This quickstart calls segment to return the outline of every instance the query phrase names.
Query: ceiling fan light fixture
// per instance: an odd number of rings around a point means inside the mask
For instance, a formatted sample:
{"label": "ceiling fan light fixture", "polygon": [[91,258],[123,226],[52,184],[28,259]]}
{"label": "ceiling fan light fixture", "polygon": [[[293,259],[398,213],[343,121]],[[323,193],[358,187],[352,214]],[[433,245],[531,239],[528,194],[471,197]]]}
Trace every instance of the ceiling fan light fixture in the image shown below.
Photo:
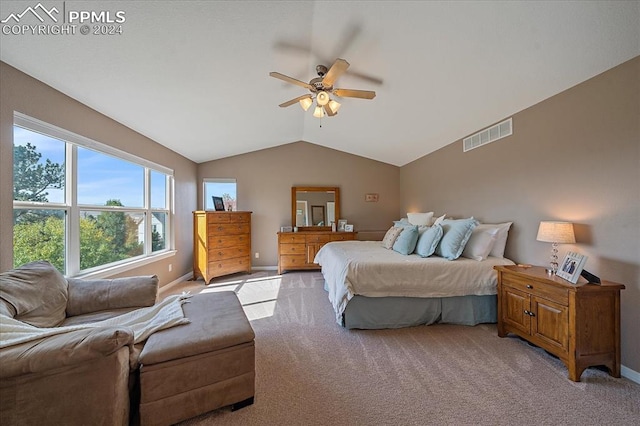
{"label": "ceiling fan light fixture", "polygon": [[328,106],[333,114],[336,114],[338,111],[341,105],[341,104],[334,100],[330,100],[328,103]]}
{"label": "ceiling fan light fixture", "polygon": [[316,98],[318,105],[323,106],[327,104],[330,100],[329,95],[328,93],[324,91],[319,91]]}
{"label": "ceiling fan light fixture", "polygon": [[300,100],[299,103],[305,112],[306,111],[307,111],[312,104],[313,102],[312,98],[308,97]]}
{"label": "ceiling fan light fixture", "polygon": [[324,111],[322,107],[323,106],[316,106],[314,111],[313,116],[317,118],[322,118],[324,115]]}

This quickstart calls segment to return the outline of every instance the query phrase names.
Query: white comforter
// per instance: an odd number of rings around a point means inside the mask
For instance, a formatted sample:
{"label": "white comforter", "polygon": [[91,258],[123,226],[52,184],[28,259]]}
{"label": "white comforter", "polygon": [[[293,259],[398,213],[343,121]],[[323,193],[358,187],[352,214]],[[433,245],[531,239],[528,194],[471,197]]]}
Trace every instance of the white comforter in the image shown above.
{"label": "white comforter", "polygon": [[402,255],[394,251],[383,248],[379,241],[347,241],[328,243],[320,249],[315,258],[315,263],[321,265],[330,299],[339,322],[349,300],[356,295],[371,297],[401,296],[406,297],[443,297],[497,294],[497,275],[492,267],[496,265],[510,265],[515,263],[508,259],[491,257],[483,261],[461,258],[451,261],[435,256],[424,258],[414,255]]}

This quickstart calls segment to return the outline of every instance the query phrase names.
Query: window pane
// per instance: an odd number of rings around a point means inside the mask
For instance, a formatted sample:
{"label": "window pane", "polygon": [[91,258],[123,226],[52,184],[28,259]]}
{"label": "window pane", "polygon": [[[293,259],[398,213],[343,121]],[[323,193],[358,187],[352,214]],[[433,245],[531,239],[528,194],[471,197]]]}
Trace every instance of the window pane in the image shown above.
{"label": "window pane", "polygon": [[166,234],[167,214],[162,212],[152,212],[152,251],[154,252],[166,249]]}
{"label": "window pane", "polygon": [[151,208],[163,209],[167,208],[166,194],[167,182],[167,175],[153,170],[151,170]]}
{"label": "window pane", "polygon": [[78,147],[78,186],[77,190],[78,204],[85,205],[117,205],[131,207],[144,207],[144,167],[122,160],[82,147]]}
{"label": "window pane", "polygon": [[83,270],[95,267],[141,255],[144,253],[144,214],[140,213],[115,211],[103,212],[85,210],[80,212],[80,269]]}
{"label": "window pane", "polygon": [[64,203],[65,165],[65,154],[66,142],[16,126],[14,126],[13,168],[14,186],[14,200],[23,201],[45,202]]}
{"label": "window pane", "polygon": [[14,209],[13,245],[14,267],[20,266],[26,263],[38,260],[44,260],[48,261],[61,272],[65,274],[65,212],[60,210]]}
{"label": "window pane", "polygon": [[217,181],[213,179],[204,181],[204,188],[205,210],[215,210],[212,197],[215,196],[222,197],[224,202],[225,210],[230,210],[237,211],[236,190],[236,182],[228,179]]}

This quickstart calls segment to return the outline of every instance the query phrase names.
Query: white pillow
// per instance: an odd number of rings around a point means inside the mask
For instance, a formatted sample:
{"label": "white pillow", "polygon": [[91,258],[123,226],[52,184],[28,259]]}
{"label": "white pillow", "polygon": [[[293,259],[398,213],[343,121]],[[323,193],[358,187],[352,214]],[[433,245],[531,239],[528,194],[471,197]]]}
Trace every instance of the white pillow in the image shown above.
{"label": "white pillow", "polygon": [[407,217],[409,221],[412,225],[423,226],[431,226],[431,220],[433,216],[434,212],[429,212],[425,213],[407,213]]}
{"label": "white pillow", "polygon": [[499,230],[499,228],[492,225],[487,225],[479,224],[473,231],[461,255],[461,256],[479,261],[485,260],[494,246]]}
{"label": "white pillow", "polygon": [[498,229],[496,240],[488,256],[503,258],[507,240],[508,234],[509,229],[513,222],[504,222],[506,223],[494,224],[492,225],[488,224],[486,225],[497,227]]}
{"label": "white pillow", "polygon": [[432,225],[440,225],[445,218],[446,216],[446,214],[443,214],[443,215],[439,217],[434,220]]}

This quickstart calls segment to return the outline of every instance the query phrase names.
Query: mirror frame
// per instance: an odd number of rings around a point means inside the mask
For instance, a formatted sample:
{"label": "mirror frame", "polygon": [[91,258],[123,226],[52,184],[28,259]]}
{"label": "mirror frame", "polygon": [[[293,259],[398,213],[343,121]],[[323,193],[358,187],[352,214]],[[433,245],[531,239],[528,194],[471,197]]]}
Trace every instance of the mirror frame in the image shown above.
{"label": "mirror frame", "polygon": [[[295,227],[296,219],[296,194],[298,191],[315,192],[326,192],[333,191],[334,193],[335,212],[336,224],[340,216],[340,191],[338,187],[322,187],[300,186],[293,186],[291,189],[291,219],[292,227]],[[331,226],[305,226],[297,228],[300,231],[331,231]]]}

